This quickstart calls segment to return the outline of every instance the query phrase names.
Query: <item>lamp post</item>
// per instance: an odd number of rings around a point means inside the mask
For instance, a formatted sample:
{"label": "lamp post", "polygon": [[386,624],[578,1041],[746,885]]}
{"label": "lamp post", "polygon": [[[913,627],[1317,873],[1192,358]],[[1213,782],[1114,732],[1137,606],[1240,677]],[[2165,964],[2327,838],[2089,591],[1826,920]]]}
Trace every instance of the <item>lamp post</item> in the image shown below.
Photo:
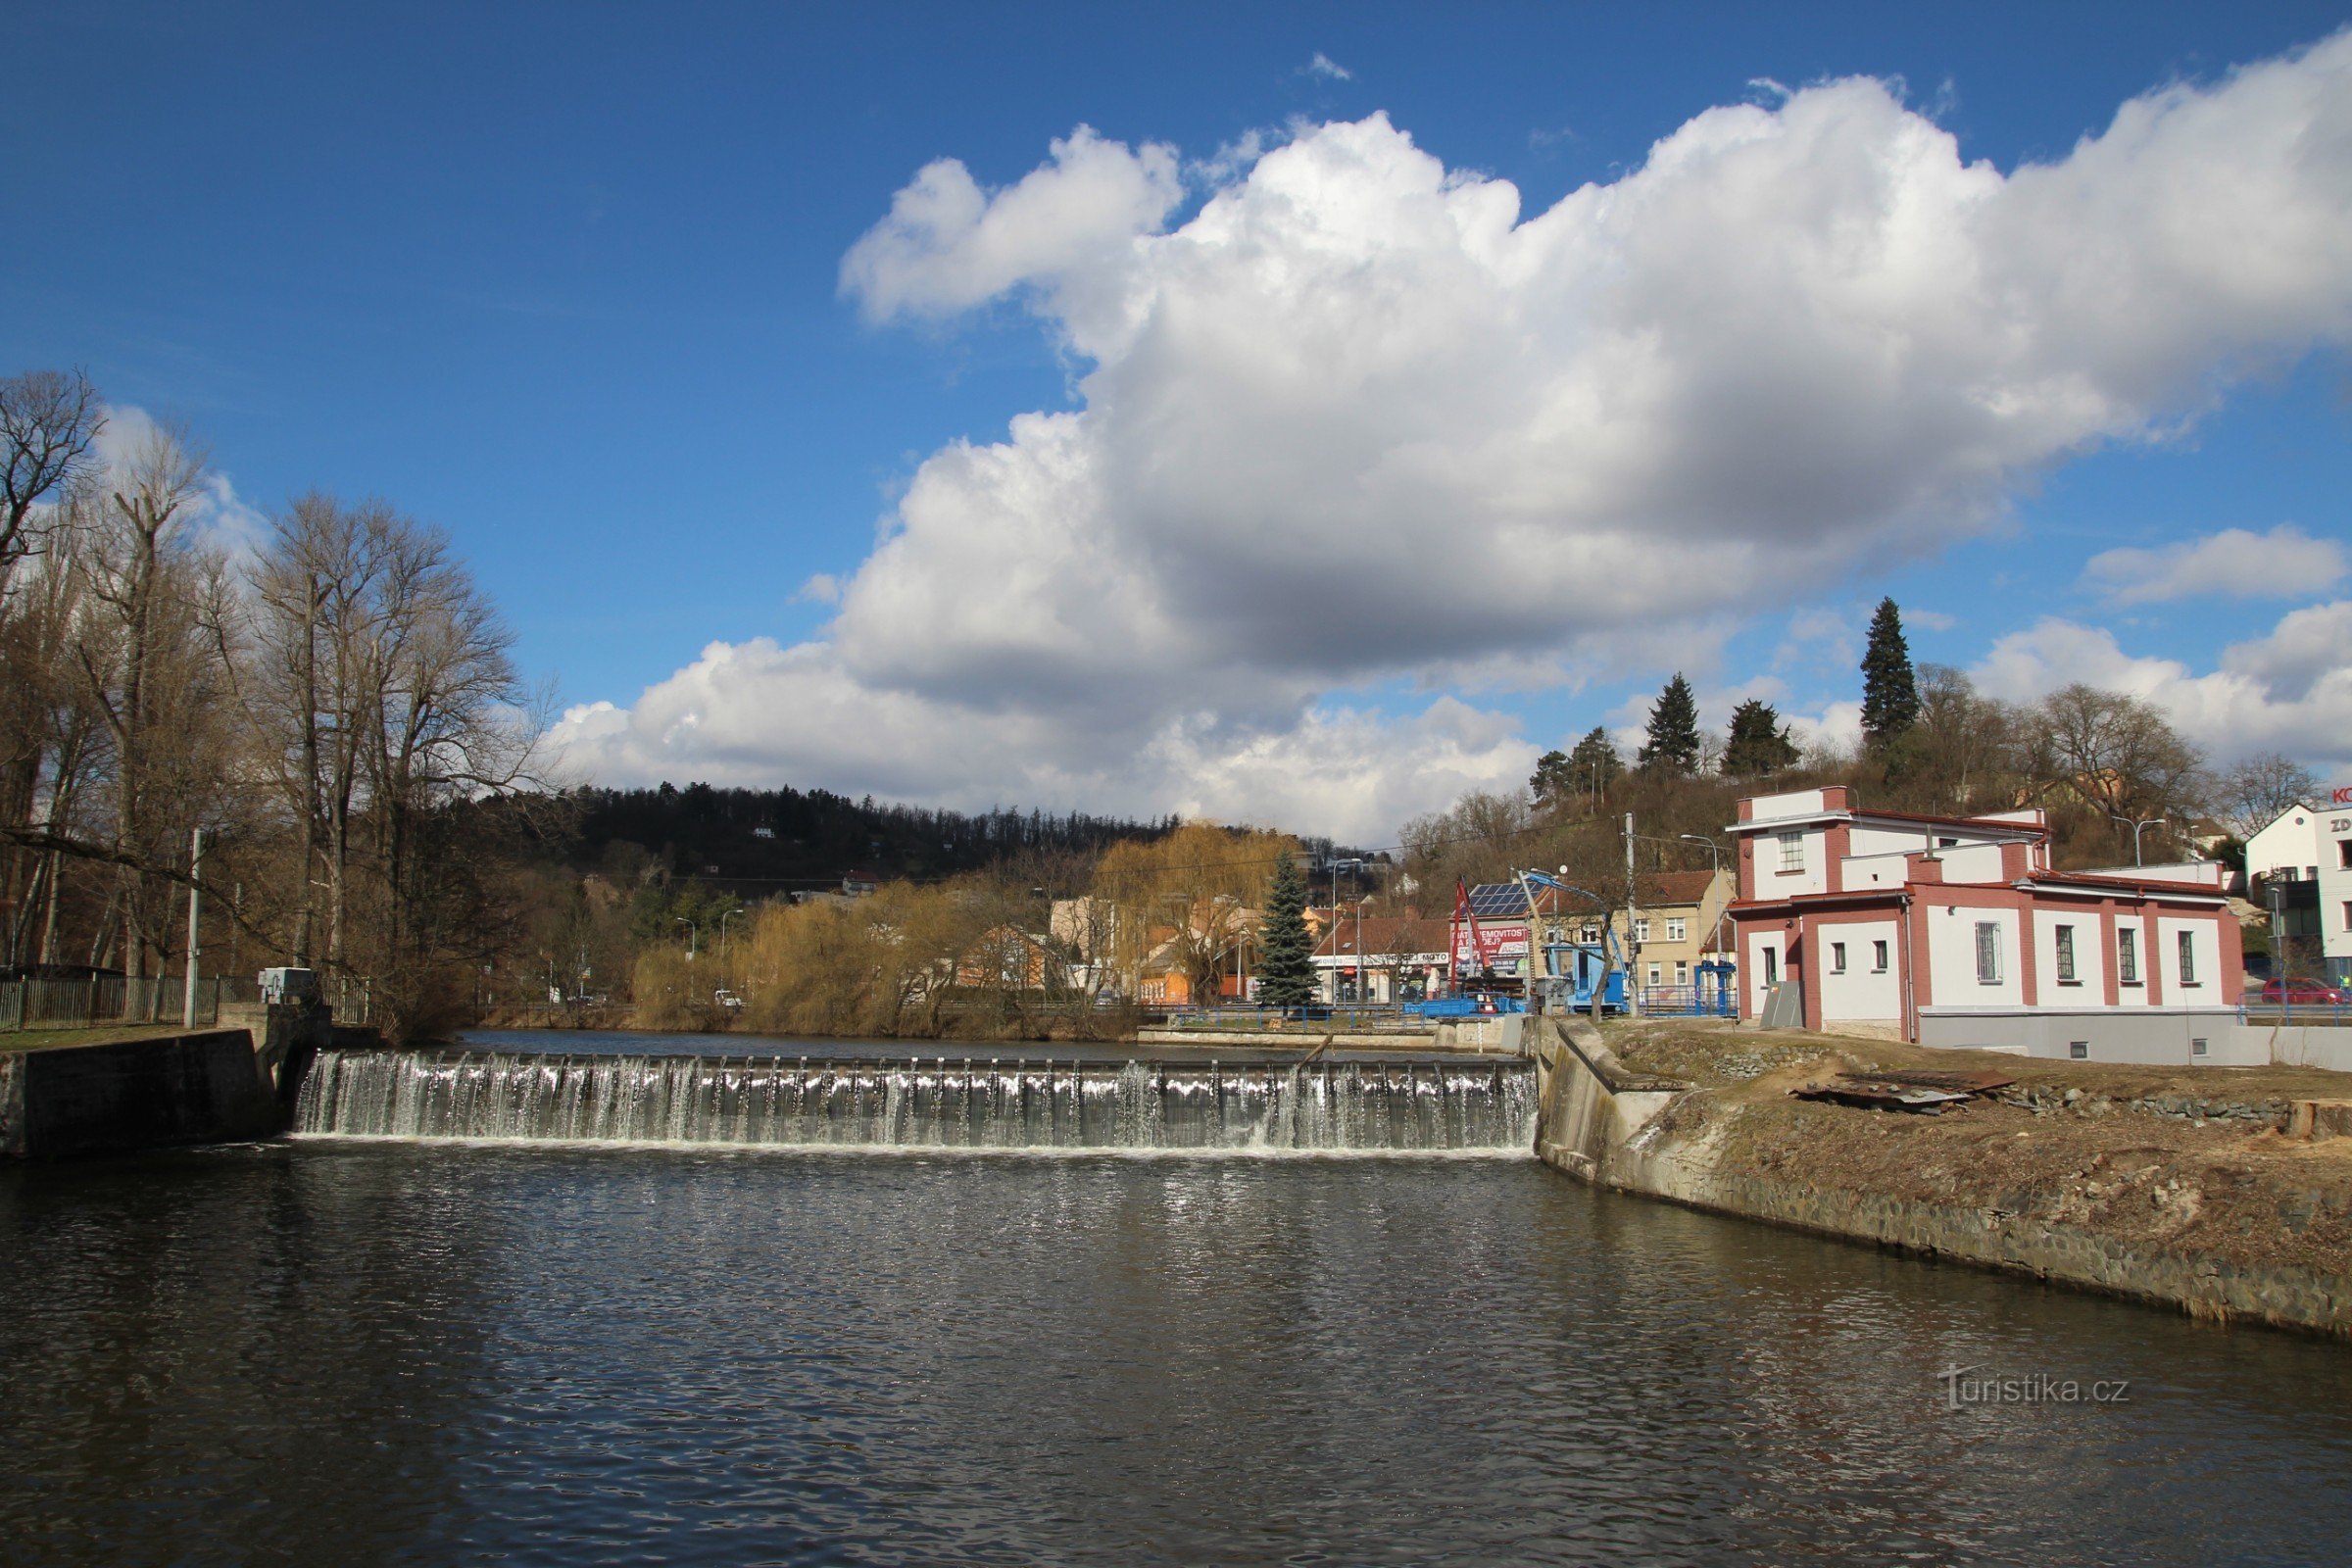
{"label": "lamp post", "polygon": [[690,933],[689,957],[690,962],[696,958],[699,940],[699,928],[694,921],[685,917],[672,917],[673,922],[687,925]]}
{"label": "lamp post", "polygon": [[723,913],[721,917],[721,953],[722,970],[726,964],[728,950],[728,929],[727,922],[735,916],[746,912],[743,907],[738,906]]}
{"label": "lamp post", "polygon": [[[1681,834],[1680,839],[1703,844],[1710,850],[1711,893],[1714,879],[1720,877],[1720,846],[1710,835]],[[1722,926],[1726,906],[1719,906],[1715,923],[1716,951],[1719,955],[1724,952]]]}
{"label": "lamp post", "polygon": [[2133,832],[2135,869],[2144,866],[2141,844],[2141,834],[2146,826],[2166,824],[2167,819],[2163,816],[2145,819],[2132,819],[2111,811],[2111,819],[2132,826]]}
{"label": "lamp post", "polygon": [[201,871],[205,841],[205,829],[197,826],[192,833],[187,936],[187,950],[183,989],[182,1028],[192,1031],[196,1024],[196,999],[199,971],[199,929]]}

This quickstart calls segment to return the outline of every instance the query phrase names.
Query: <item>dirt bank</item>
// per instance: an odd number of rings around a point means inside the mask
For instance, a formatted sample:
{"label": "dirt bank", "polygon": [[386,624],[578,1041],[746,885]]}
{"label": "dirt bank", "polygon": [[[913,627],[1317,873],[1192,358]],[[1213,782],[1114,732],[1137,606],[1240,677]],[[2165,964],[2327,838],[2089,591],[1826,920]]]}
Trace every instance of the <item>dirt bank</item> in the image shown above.
{"label": "dirt bank", "polygon": [[[1689,1081],[1604,1166],[1610,1185],[2177,1303],[2199,1315],[2266,1320],[2352,1335],[2352,1138],[2290,1139],[2285,1130],[2294,1101],[2352,1099],[2352,1083],[2338,1073],[2286,1067],[2175,1069],[2057,1062],[1811,1035],[1635,1021],[1608,1028],[1605,1041],[1626,1068]],[[1908,1069],[1987,1070],[2016,1078],[2015,1085],[1932,1116],[1795,1100],[1788,1091],[1843,1072]]]}

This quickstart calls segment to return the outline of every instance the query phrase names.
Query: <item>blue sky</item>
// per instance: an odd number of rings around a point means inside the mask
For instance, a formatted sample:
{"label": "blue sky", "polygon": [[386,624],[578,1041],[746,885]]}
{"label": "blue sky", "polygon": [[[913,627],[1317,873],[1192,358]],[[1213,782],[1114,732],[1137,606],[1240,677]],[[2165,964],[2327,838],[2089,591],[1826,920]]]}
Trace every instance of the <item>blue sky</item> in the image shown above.
{"label": "blue sky", "polygon": [[[2116,599],[2081,586],[2091,557],[2289,525],[2322,544],[2346,537],[2352,467],[2343,289],[2308,283],[2289,311],[2199,340],[2144,404],[1988,458],[1887,529],[1849,517],[1850,541],[1800,573],[1678,596],[1678,572],[1576,581],[1494,612],[1522,629],[1485,641],[1451,622],[1486,590],[1457,561],[1426,584],[1435,611],[1387,591],[1452,550],[1443,526],[1396,534],[1319,596],[1282,564],[1261,603],[1242,581],[1121,612],[1234,614],[1220,654],[1190,640],[1084,687],[999,625],[922,644],[944,617],[904,560],[859,577],[886,527],[911,556],[959,529],[1010,528],[1001,553],[933,567],[985,594],[991,572],[1066,574],[1067,516],[963,522],[1018,506],[1068,509],[1066,492],[964,490],[928,525],[894,509],[943,447],[1006,443],[1009,420],[1036,410],[1107,422],[1114,382],[1131,408],[1191,373],[1181,357],[1105,371],[1089,298],[1133,284],[1057,251],[987,287],[988,257],[929,229],[882,232],[876,269],[845,290],[843,262],[927,164],[954,158],[984,196],[1021,182],[1082,124],[1124,153],[1165,143],[1181,175],[1133,231],[1164,237],[1251,172],[1220,148],[1295,149],[1377,112],[1455,179],[1510,182],[1525,221],[1586,185],[1614,186],[1696,117],[1857,74],[1998,172],[2064,161],[2133,97],[2180,80],[2221,96],[2234,68],[2321,42],[2346,24],[2347,7],[166,7],[31,4],[13,16],[7,203],[25,220],[0,269],[0,369],[78,365],[119,404],[190,421],[244,503],[266,511],[306,488],[383,497],[449,529],[517,629],[519,661],[574,704],[613,706],[576,741],[576,766],[614,780],[694,774],[978,803],[1208,810],[1372,836],[1462,788],[1525,777],[1525,754],[1637,713],[1675,663],[1713,695],[1757,690],[1837,732],[1854,628],[1883,591],[1912,610],[1915,652],[2031,690],[2062,668],[2143,689],[2216,751],[2274,745],[2352,774],[2332,691],[2268,675],[2266,721],[2232,728],[2228,648],[2278,638],[2283,617],[2342,601],[2325,563],[2255,592]],[[1216,524],[1112,494],[1124,559],[1199,535],[1212,559],[1231,515],[1258,534],[1324,527],[1245,487],[1223,495]],[[1661,551],[1725,563],[1720,507]],[[2333,619],[2305,617],[2296,659],[2350,662]],[[703,659],[760,638],[780,652],[758,672]],[[1860,101],[1827,137],[1905,128]],[[1067,581],[1024,610],[1124,601]],[[781,707],[827,714],[822,735],[759,716]],[[1423,651],[1383,659],[1365,617]],[[1097,647],[1123,623],[1076,625],[1076,646]],[[1525,572],[1499,557],[1479,566],[1504,587]],[[2203,305],[2166,293],[2151,324]],[[2293,663],[2266,642],[2239,666]]]}

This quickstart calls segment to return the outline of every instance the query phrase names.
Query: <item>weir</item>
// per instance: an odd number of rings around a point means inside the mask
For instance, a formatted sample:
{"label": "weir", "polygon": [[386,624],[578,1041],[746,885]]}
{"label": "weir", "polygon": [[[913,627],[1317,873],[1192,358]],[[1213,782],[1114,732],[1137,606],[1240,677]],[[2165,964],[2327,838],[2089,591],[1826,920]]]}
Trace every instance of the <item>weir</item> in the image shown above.
{"label": "weir", "polygon": [[1528,1063],[1415,1061],[1284,1065],[954,1058],[905,1060],[568,1055],[322,1051],[304,1082],[294,1131],[309,1136],[683,1144],[726,1147],[1270,1152],[1524,1152],[1533,1151],[1537,1111],[1536,1079]]}

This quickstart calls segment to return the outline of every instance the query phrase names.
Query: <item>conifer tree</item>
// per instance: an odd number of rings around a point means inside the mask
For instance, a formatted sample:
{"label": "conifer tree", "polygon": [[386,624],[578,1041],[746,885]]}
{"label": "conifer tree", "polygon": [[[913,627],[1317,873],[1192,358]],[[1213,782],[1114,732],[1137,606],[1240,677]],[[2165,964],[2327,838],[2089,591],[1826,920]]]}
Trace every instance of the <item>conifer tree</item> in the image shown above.
{"label": "conifer tree", "polygon": [[1647,742],[1640,751],[1640,761],[1643,767],[1687,777],[1696,771],[1701,751],[1694,695],[1683,674],[1677,671],[1652,709],[1647,725]]}
{"label": "conifer tree", "polygon": [[1268,898],[1266,915],[1260,934],[1261,952],[1258,974],[1258,998],[1261,1003],[1287,1010],[1302,1006],[1313,998],[1312,940],[1303,917],[1306,890],[1294,857],[1286,855],[1279,858]]}
{"label": "conifer tree", "polygon": [[1609,789],[1624,771],[1624,760],[1603,726],[1595,726],[1580,740],[1569,756],[1568,762],[1577,789],[1596,795]]}
{"label": "conifer tree", "polygon": [[1740,777],[1763,777],[1790,766],[1799,760],[1799,754],[1774,707],[1758,698],[1739,704],[1731,718],[1729,740],[1721,763],[1722,773]]}
{"label": "conifer tree", "polygon": [[1568,756],[1556,749],[1544,753],[1529,782],[1531,793],[1540,805],[1554,805],[1576,791],[1577,783]]}
{"label": "conifer tree", "polygon": [[1911,728],[1920,714],[1920,699],[1898,609],[1891,597],[1884,598],[1872,619],[1861,668],[1865,681],[1861,724],[1867,744],[1880,750]]}

